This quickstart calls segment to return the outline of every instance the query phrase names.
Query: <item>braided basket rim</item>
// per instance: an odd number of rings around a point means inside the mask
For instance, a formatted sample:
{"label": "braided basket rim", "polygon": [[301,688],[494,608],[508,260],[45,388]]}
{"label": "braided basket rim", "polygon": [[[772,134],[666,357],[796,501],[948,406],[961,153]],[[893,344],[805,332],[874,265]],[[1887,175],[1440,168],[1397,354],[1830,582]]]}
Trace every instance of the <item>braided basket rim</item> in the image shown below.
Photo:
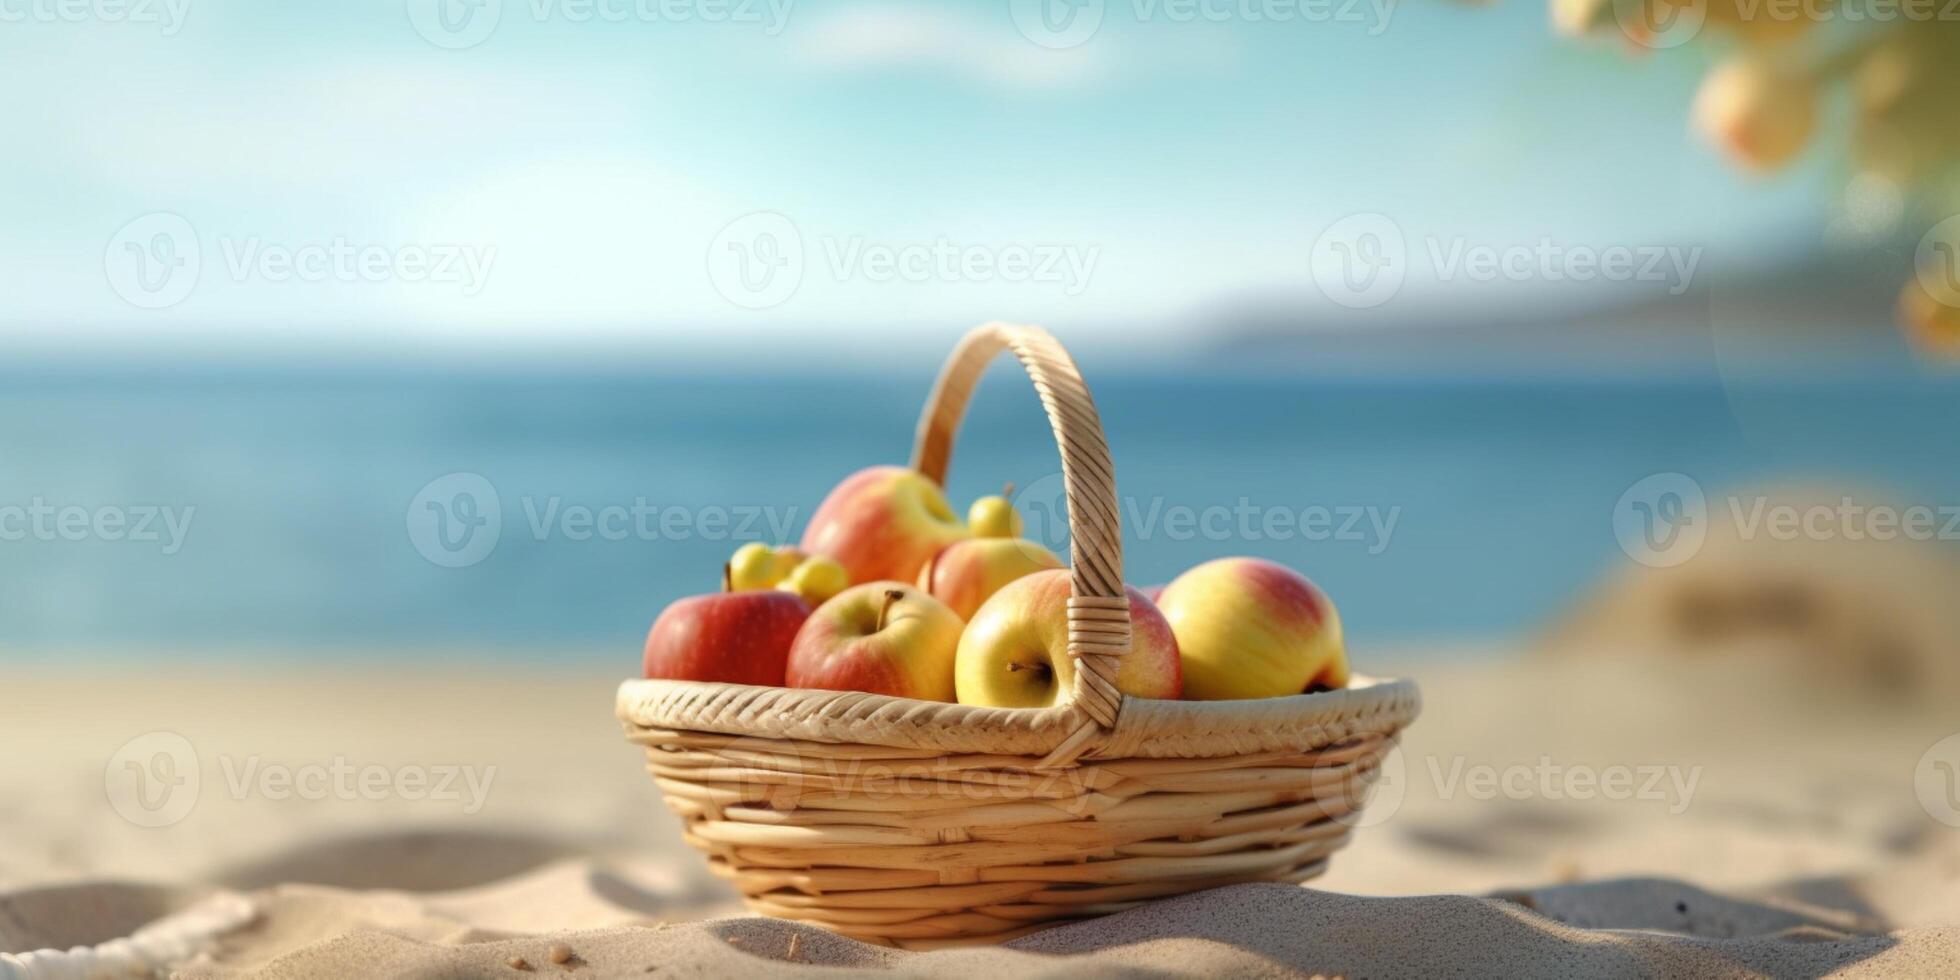
{"label": "braided basket rim", "polygon": [[[1071,708],[993,708],[845,691],[815,690],[690,681],[627,679],[617,689],[614,713],[626,728],[704,732],[728,736],[881,747],[938,754],[975,753],[1047,757],[1079,731],[1080,715]],[[1355,676],[1347,688],[1275,698],[1228,701],[1184,701],[1126,698],[1116,728],[1087,755],[1099,758],[1223,758],[1250,753],[1319,748],[1362,734],[1394,735],[1416,719],[1422,703],[1415,681]]]}

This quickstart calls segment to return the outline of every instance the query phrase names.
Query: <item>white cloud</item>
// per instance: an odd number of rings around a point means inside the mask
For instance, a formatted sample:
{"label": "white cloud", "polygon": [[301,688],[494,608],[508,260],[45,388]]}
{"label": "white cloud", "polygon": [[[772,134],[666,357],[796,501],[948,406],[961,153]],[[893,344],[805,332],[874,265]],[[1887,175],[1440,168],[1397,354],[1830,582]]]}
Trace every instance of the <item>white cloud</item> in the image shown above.
{"label": "white cloud", "polygon": [[[1164,293],[1185,291],[1190,259],[1148,247],[1164,230],[1155,219],[1127,232],[984,204],[984,195],[939,194],[923,206],[832,199],[823,180],[804,187],[786,165],[744,167],[753,152],[781,152],[772,130],[754,134],[699,120],[652,97],[690,66],[625,50],[568,68],[560,61],[426,50],[415,40],[359,58],[328,45],[300,44],[247,57],[213,17],[165,43],[127,32],[47,30],[0,41],[0,83],[23,97],[0,101],[0,131],[16,135],[22,151],[0,159],[0,210],[10,218],[0,233],[0,335],[79,340],[87,330],[164,344],[189,337],[439,339],[549,338],[661,330],[796,338],[814,323],[962,323],[1004,315],[1072,319],[1166,308]],[[816,11],[783,37],[730,42],[751,69],[785,57],[805,73],[898,72],[957,79],[1009,93],[1107,89],[1110,80],[1196,64],[1190,51],[1143,58],[1173,32],[1108,30],[1076,50],[1051,51],[1023,39],[1006,15],[864,4]],[[1106,250],[1090,291],[1075,296],[1051,287],[995,281],[894,283],[832,273],[821,263],[825,241],[860,239],[901,249],[944,236],[972,246],[1079,242]],[[810,271],[794,300],[757,313],[717,295],[707,267],[711,242],[733,217],[762,208],[789,212],[808,235]],[[438,245],[496,250],[480,292],[427,281],[270,278],[237,258],[245,248],[307,249],[341,242],[404,251]],[[202,275],[188,299],[163,309],[139,308],[114,291],[104,252],[130,220],[154,212],[181,214],[202,246]],[[524,41],[508,24],[499,42]]]}
{"label": "white cloud", "polygon": [[989,86],[1020,89],[1103,80],[1112,73],[1115,41],[1104,37],[1072,49],[1051,50],[1032,43],[1017,33],[988,24],[968,12],[937,6],[859,6],[840,11],[798,33],[804,64],[829,71],[915,70],[950,71]]}
{"label": "white cloud", "polygon": [[587,158],[567,157],[518,164],[476,178],[417,208],[399,232],[403,240],[468,243],[495,250],[497,262],[487,286],[478,298],[463,297],[452,291],[421,290],[401,296],[427,320],[489,325],[607,324],[677,318],[723,307],[709,286],[705,270],[707,244],[738,209],[709,185],[662,169],[658,162],[637,156]]}
{"label": "white cloud", "polygon": [[67,129],[67,145],[43,147],[68,153],[77,167],[99,178],[134,189],[228,190],[245,180],[256,186],[302,189],[395,182],[406,174],[435,174],[458,163],[509,153],[520,139],[545,145],[577,133],[626,128],[628,115],[616,94],[487,67],[466,72],[417,66],[336,66],[303,66],[244,78],[207,73],[160,77],[144,89],[88,83],[66,86],[63,97],[90,125]]}

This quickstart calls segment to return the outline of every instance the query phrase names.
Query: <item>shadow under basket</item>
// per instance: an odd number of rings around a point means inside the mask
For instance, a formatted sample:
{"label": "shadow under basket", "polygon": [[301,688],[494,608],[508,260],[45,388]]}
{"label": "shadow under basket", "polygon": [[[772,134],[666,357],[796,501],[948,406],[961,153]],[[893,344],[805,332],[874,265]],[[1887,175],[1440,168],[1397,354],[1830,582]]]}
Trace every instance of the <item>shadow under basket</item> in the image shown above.
{"label": "shadow under basket", "polygon": [[913,467],[943,485],[953,437],[980,374],[1001,350],[1013,351],[1031,376],[1060,444],[1071,534],[1070,656],[1078,666],[1066,703],[1047,709],[1001,709],[844,692],[666,680],[629,680],[620,686],[615,709],[631,741],[645,747],[650,771],[695,846],[757,913],[799,920],[868,942],[916,948],[1003,941],[1065,921],[1122,911],[1153,899],[1231,884],[1312,879],[1346,842],[1382,760],[1420,708],[1413,682],[1356,677],[1342,690],[1257,700],[1192,702],[1124,697],[1112,683],[1130,639],[1113,468],[1092,400],[1071,358],[1039,328],[992,324],[969,333],[946,366],[921,419]]}

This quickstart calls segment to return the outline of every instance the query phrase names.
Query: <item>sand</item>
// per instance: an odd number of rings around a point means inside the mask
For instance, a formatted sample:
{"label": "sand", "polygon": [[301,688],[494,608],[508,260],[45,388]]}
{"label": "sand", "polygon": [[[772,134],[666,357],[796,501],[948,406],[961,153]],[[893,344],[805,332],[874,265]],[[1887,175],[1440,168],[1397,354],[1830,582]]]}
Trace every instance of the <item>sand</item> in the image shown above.
{"label": "sand", "polygon": [[[280,670],[204,667],[193,677],[141,667],[110,670],[12,669],[0,731],[7,759],[0,806],[0,952],[80,948],[62,957],[0,959],[0,977],[108,964],[102,945],[147,929],[176,937],[160,964],[116,946],[115,976],[142,962],[193,977],[627,976],[834,975],[836,969],[932,976],[1277,975],[1415,976],[1754,975],[1936,976],[1960,974],[1960,839],[1914,791],[1929,750],[1960,723],[1951,712],[1839,689],[1775,659],[1571,658],[1437,650],[1356,654],[1374,672],[1412,674],[1424,684],[1426,706],[1354,843],[1309,887],[1245,884],[1044,931],[998,948],[909,952],[873,947],[785,921],[749,917],[686,846],[609,713],[615,676],[585,668],[393,669],[377,661]],[[157,749],[187,744],[198,783],[186,808],[184,773],[155,767]]]}

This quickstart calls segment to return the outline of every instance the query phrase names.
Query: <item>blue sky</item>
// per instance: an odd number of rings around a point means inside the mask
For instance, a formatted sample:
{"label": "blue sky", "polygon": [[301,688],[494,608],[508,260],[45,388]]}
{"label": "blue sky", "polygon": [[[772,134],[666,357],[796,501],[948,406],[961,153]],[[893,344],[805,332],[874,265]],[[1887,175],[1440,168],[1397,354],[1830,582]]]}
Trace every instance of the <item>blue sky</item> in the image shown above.
{"label": "blue sky", "polygon": [[[1686,108],[1706,53],[1691,47],[1638,58],[1552,36],[1540,3],[1476,6],[1409,0],[1388,11],[1338,0],[1280,22],[1248,20],[1267,0],[1212,2],[1194,19],[1159,0],[1108,0],[1094,36],[1059,50],[1030,41],[1009,2],[908,4],[864,0],[704,3],[605,0],[611,21],[573,0],[500,0],[488,36],[424,35],[435,0],[278,4],[214,0],[137,0],[140,23],[98,16],[122,0],[81,0],[74,17],[47,0],[0,0],[0,129],[9,135],[0,163],[0,330],[38,346],[476,345],[491,349],[647,343],[781,351],[822,344],[825,328],[846,327],[899,343],[991,318],[1041,321],[1072,333],[1177,344],[1200,313],[1246,296],[1303,292],[1315,237],[1346,214],[1387,214],[1405,234],[1497,243],[1706,243],[1712,262],[1743,262],[1820,217],[1823,159],[1767,184],[1735,174],[1686,131]],[[731,222],[758,211],[786,218],[803,248],[794,292],[768,303],[731,301],[715,273]],[[159,212],[189,226],[201,269],[186,295],[156,309],[118,293],[116,262],[162,261],[148,224],[133,247],[124,229]],[[374,273],[291,274],[277,259],[338,246],[379,255]],[[880,277],[875,254],[923,255],[937,245],[954,251],[951,268]],[[1012,260],[1046,257],[1055,275],[1005,272]],[[1412,267],[1411,293],[1442,290]],[[427,271],[448,253],[458,276]],[[959,271],[975,251],[990,269]],[[1454,283],[1474,303],[1490,290]]]}

